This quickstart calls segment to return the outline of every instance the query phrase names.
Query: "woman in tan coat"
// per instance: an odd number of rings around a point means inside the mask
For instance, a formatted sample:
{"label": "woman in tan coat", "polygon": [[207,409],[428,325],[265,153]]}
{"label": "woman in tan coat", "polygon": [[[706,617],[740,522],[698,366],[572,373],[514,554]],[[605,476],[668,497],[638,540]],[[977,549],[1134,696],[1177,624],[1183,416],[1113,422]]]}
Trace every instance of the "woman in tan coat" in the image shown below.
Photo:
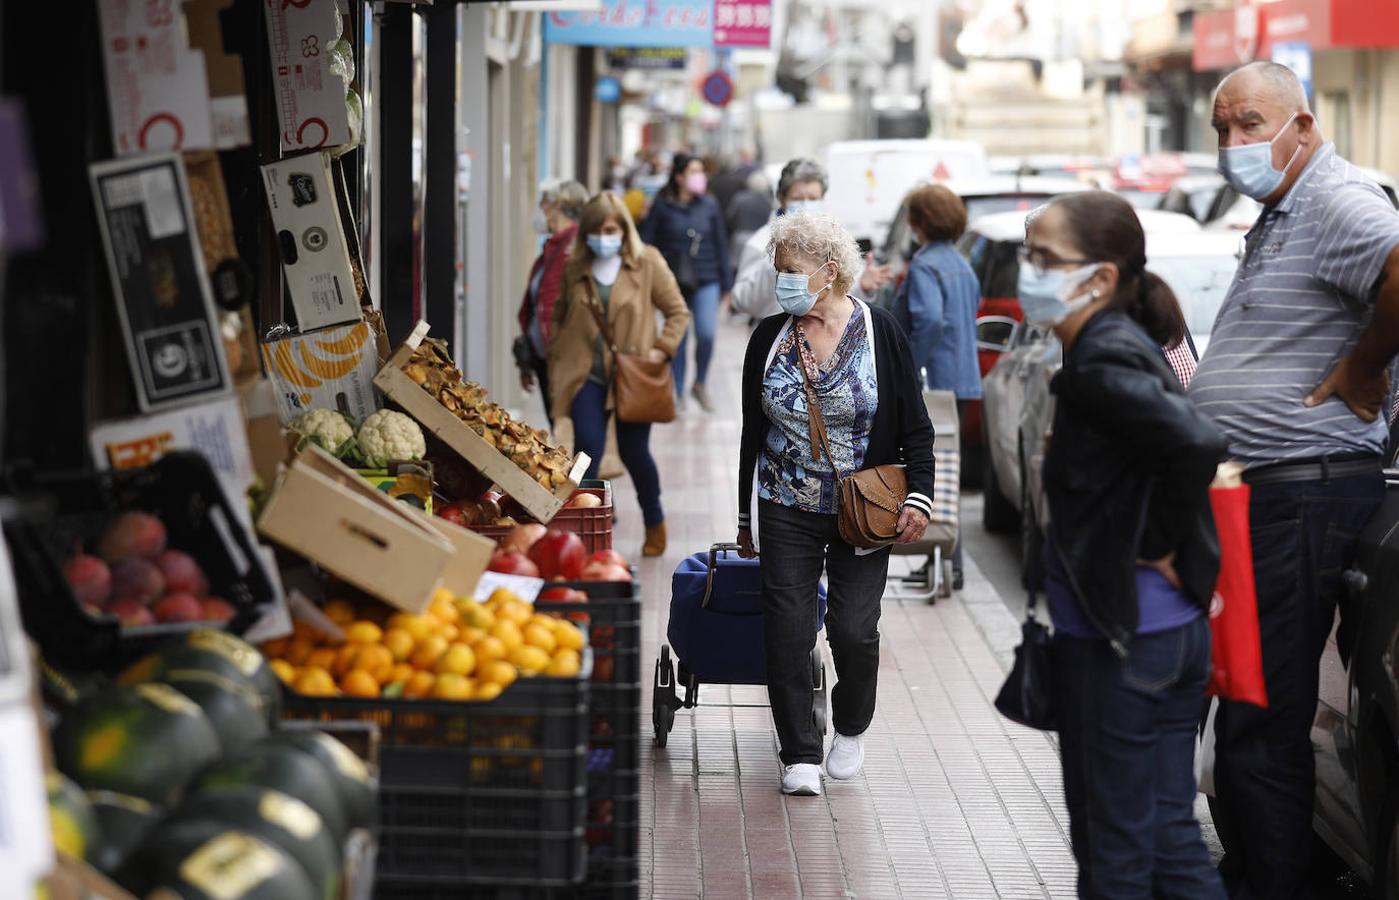
{"label": "woman in tan coat", "polygon": [[[614,405],[612,359],[590,305],[600,306],[622,352],[648,355],[658,362],[672,359],[691,317],[674,277],[657,249],[643,244],[624,202],[607,191],[594,197],[582,210],[577,239],[565,274],[564,289],[553,311],[553,339],[547,350],[551,391],[550,403],[555,417],[569,416],[573,421],[575,450],[589,454],[592,461],[586,477],[595,477],[605,446],[608,420]],[[650,424],[619,422],[615,426],[619,453],[636,486],[646,528],[643,556],[660,556],[666,549],[666,533],[658,470],[649,450]],[[656,310],[664,314],[664,328],[657,334]]]}

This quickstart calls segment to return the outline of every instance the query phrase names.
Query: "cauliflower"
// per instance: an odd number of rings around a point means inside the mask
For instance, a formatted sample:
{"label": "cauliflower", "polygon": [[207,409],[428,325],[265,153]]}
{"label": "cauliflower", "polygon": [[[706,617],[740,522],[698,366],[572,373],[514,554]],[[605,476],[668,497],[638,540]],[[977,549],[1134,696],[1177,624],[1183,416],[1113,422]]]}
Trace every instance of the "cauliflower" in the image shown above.
{"label": "cauliflower", "polygon": [[361,425],[358,432],[359,449],[367,465],[372,468],[384,468],[390,460],[418,460],[423,458],[426,452],[425,438],[419,425],[407,415],[393,410],[380,410],[367,417]]}
{"label": "cauliflower", "polygon": [[355,434],[352,420],[336,410],[320,408],[310,410],[300,415],[289,426],[303,437],[296,448],[301,450],[308,442],[316,444],[338,458],[344,458],[355,450]]}

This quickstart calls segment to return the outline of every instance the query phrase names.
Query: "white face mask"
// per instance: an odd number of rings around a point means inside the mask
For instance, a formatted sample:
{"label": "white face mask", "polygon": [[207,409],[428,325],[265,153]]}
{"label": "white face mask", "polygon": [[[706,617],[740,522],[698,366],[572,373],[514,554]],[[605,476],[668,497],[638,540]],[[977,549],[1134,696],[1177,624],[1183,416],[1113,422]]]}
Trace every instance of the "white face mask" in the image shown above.
{"label": "white face mask", "polygon": [[1059,324],[1071,315],[1096,299],[1090,291],[1075,296],[1083,285],[1097,272],[1099,264],[1090,264],[1071,270],[1050,269],[1042,274],[1030,263],[1021,263],[1018,280],[1018,297],[1026,322],[1046,327]]}
{"label": "white face mask", "polygon": [[1296,150],[1282,170],[1273,167],[1273,146],[1298,116],[1294,113],[1269,141],[1233,147],[1220,147],[1218,159],[1218,169],[1229,184],[1240,193],[1260,202],[1274,193],[1282,184],[1288,171],[1301,152],[1302,146],[1299,142]]}
{"label": "white face mask", "polygon": [[536,233],[549,236],[552,232],[549,226],[547,217],[542,209],[536,208],[532,221],[532,227]]}

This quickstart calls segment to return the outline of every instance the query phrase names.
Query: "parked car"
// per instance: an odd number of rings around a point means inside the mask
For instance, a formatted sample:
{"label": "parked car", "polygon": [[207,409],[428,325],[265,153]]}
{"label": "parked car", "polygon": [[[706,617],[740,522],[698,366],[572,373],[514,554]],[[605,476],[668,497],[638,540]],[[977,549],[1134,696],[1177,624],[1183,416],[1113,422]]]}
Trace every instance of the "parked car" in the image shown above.
{"label": "parked car", "polygon": [[1221,190],[1225,185],[1224,179],[1219,174],[1191,175],[1178,179],[1167,192],[1160,205],[1161,210],[1189,215],[1204,224],[1210,221],[1209,217]]}
{"label": "parked car", "polygon": [[1313,824],[1317,834],[1352,870],[1371,883],[1376,898],[1399,900],[1399,602],[1399,483],[1399,469],[1386,470],[1386,496],[1379,511],[1359,536],[1356,562],[1342,577],[1347,590],[1337,615],[1339,627],[1334,630],[1321,659],[1319,699],[1311,733],[1317,774]]}
{"label": "parked car", "polygon": [[[983,523],[989,531],[1008,532],[1023,528],[1025,562],[1032,562],[1039,545],[1039,530],[1046,516],[1040,474],[1047,437],[1052,425],[1054,405],[1048,384],[1062,363],[1062,347],[1051,330],[1018,323],[1009,346],[983,380],[983,415],[986,430]],[[1208,345],[1210,331],[1238,266],[1239,239],[1220,233],[1178,230],[1183,215],[1139,210],[1147,236],[1148,267],[1167,281],[1180,301],[1192,342],[1199,353]]]}
{"label": "parked car", "polygon": [[[1262,210],[1262,204],[1248,197],[1241,195],[1221,179],[1219,188],[1211,203],[1207,216],[1202,221],[1213,229],[1243,232],[1251,228]],[[1399,181],[1380,171],[1362,168],[1363,172],[1375,181],[1394,206],[1399,209]]]}

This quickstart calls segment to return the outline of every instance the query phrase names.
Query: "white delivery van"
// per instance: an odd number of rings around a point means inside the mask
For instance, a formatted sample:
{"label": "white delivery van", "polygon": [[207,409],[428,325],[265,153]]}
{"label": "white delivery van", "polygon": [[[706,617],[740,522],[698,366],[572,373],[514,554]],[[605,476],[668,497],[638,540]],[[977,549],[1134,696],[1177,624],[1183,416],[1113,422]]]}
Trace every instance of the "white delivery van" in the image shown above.
{"label": "white delivery van", "polygon": [[869,240],[876,248],[887,234],[889,226],[906,194],[919,184],[988,176],[990,172],[989,160],[983,146],[975,141],[925,139],[921,140],[876,140],[839,142],[828,145],[825,161],[830,178],[825,207],[842,222],[857,240]]}

